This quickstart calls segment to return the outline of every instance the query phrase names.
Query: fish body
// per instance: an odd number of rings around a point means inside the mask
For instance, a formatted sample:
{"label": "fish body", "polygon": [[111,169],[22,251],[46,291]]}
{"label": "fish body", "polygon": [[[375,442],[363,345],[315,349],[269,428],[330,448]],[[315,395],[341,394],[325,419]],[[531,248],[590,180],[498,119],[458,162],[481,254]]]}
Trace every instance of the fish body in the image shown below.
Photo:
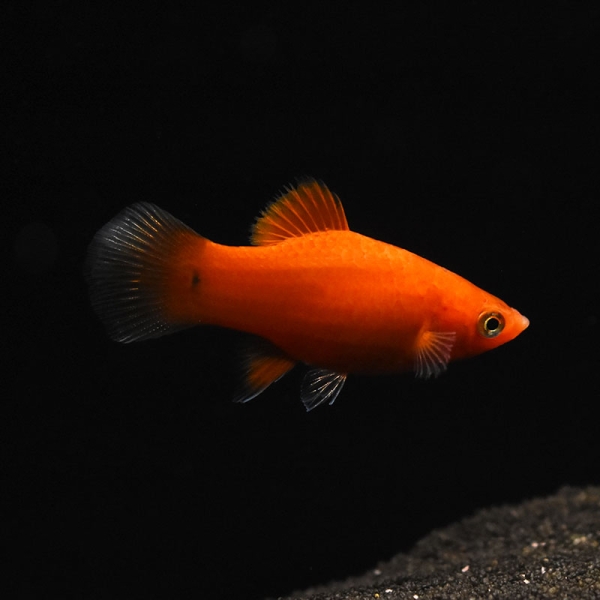
{"label": "fish body", "polygon": [[511,340],[527,327],[529,321],[513,308],[454,273],[404,249],[350,231],[340,202],[323,184],[308,179],[284,194],[261,215],[254,227],[251,246],[229,247],[207,240],[155,205],[139,204],[125,210],[97,233],[88,253],[88,280],[93,304],[114,339],[125,342],[154,337],[197,324],[212,324],[253,334],[258,340],[245,356],[245,385],[238,399],[249,400],[300,362],[316,367],[306,376],[301,396],[308,410],[325,401],[333,402],[349,373],[379,374],[413,370],[421,377],[435,376],[444,371],[449,361],[479,354]]}

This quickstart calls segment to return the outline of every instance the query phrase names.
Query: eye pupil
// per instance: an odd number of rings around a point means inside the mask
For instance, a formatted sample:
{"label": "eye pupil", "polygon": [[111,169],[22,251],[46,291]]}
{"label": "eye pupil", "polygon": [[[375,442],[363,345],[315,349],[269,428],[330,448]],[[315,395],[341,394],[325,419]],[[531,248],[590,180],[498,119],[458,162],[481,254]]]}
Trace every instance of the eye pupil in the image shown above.
{"label": "eye pupil", "polygon": [[492,338],[498,336],[504,328],[505,324],[505,320],[502,314],[498,312],[487,312],[480,314],[477,323],[477,327],[479,334],[486,338]]}
{"label": "eye pupil", "polygon": [[485,324],[486,330],[491,332],[496,330],[499,326],[500,324],[499,320],[495,317],[490,317],[486,320]]}

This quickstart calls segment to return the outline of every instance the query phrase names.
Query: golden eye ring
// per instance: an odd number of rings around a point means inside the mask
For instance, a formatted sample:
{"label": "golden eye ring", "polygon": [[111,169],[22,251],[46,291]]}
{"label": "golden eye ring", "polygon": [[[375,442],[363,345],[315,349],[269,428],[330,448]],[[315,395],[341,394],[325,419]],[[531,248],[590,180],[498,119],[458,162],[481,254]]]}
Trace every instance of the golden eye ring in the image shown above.
{"label": "golden eye ring", "polygon": [[486,338],[493,338],[499,335],[505,327],[505,320],[502,314],[498,312],[485,312],[480,314],[477,323],[477,329],[480,335]]}

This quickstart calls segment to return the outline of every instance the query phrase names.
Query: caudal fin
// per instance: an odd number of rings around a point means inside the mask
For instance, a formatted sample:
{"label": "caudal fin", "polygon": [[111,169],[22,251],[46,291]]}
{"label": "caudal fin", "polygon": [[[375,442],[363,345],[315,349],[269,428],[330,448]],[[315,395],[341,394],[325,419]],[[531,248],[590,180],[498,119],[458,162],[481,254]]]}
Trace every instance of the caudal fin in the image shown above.
{"label": "caudal fin", "polygon": [[85,274],[89,287],[92,306],[103,322],[111,338],[122,343],[158,337],[195,324],[200,320],[194,315],[193,306],[199,292],[200,276],[197,266],[206,240],[169,213],[150,203],[139,203],[126,208],[97,232],[88,249]]}

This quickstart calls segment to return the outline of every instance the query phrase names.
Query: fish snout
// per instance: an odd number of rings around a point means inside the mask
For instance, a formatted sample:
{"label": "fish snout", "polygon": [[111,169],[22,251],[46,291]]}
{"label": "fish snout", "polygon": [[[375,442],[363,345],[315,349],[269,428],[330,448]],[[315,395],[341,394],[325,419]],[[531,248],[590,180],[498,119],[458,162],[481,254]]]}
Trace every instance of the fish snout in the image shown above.
{"label": "fish snout", "polygon": [[529,319],[523,315],[519,314],[521,321],[521,331],[525,330],[529,325],[530,323]]}

